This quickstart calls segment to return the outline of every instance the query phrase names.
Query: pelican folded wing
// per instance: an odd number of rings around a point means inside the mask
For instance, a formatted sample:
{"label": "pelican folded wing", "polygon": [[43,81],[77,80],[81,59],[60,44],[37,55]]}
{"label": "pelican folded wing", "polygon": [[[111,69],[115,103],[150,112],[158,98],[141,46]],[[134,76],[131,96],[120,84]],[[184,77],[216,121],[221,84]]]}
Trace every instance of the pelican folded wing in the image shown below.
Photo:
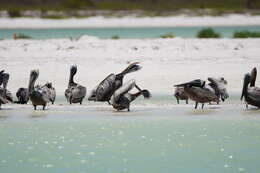
{"label": "pelican folded wing", "polygon": [[115,83],[116,75],[112,74],[111,74],[105,78],[98,86],[96,92],[96,101],[108,101],[113,94],[115,89]]}

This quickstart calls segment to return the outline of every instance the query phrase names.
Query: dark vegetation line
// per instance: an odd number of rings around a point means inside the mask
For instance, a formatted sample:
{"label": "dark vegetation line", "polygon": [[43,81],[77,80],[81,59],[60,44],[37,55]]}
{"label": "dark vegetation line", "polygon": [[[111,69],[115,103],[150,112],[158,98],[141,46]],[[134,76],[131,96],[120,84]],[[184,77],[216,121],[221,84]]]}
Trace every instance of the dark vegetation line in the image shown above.
{"label": "dark vegetation line", "polygon": [[166,10],[191,9],[204,9],[206,8],[220,10],[235,10],[256,9],[260,9],[260,0],[1,0],[1,4],[0,9],[2,10],[6,9],[8,10],[12,9],[27,10],[60,10],[83,9],[106,10],[134,10],[138,9],[143,10]]}

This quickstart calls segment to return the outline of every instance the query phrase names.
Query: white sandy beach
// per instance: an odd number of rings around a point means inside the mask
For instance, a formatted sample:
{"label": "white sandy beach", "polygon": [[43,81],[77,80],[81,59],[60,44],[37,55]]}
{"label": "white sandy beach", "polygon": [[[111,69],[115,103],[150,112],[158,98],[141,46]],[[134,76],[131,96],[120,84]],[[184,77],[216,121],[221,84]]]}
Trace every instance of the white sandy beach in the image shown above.
{"label": "white sandy beach", "polygon": [[220,16],[190,16],[184,15],[164,17],[139,17],[141,18],[133,17],[128,17],[116,18],[112,17],[110,18],[99,16],[80,19],[75,18],[65,19],[50,19],[28,18],[12,18],[14,19],[6,18],[0,18],[0,28],[62,28],[75,28],[108,27],[169,27],[192,26],[234,26],[238,25],[241,26],[260,25],[260,16],[256,16],[235,14]]}
{"label": "white sandy beach", "polygon": [[75,77],[76,81],[86,86],[89,91],[110,73],[117,73],[123,70],[129,62],[139,61],[143,67],[140,71],[127,75],[126,80],[134,78],[141,87],[150,89],[152,93],[161,93],[172,94],[174,84],[191,80],[198,78],[205,79],[210,76],[217,77],[223,76],[228,80],[228,91],[239,92],[242,87],[243,77],[245,73],[250,71],[252,67],[260,68],[260,39],[184,39],[180,38],[170,39],[153,39],[141,40],[137,39],[107,40],[103,40],[92,37],[85,36],[78,41],[71,41],[68,39],[46,40],[6,40],[0,41],[0,57],[1,69],[4,69],[11,74],[8,87],[13,93],[20,87],[27,87],[30,70],[36,68],[40,70],[40,75],[37,83],[43,83],[50,80],[56,88],[58,95],[63,95],[64,91],[67,86],[69,74],[70,65],[74,64],[78,64],[78,72]]}

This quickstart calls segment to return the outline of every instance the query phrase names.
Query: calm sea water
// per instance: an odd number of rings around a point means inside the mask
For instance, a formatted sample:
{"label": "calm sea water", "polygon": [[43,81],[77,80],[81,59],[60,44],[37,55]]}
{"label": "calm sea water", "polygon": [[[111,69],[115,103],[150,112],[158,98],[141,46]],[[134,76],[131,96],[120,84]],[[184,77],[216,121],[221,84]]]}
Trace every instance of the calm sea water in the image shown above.
{"label": "calm sea water", "polygon": [[137,172],[162,173],[176,172],[181,173],[192,173],[196,172],[205,173],[237,173],[241,172],[258,173],[260,168],[259,164],[260,156],[260,111],[253,109],[246,110],[244,105],[238,99],[238,93],[227,102],[217,105],[205,105],[205,109],[193,110],[194,103],[176,105],[175,99],[169,95],[155,95],[147,106],[141,99],[132,105],[131,112],[116,112],[106,104],[90,104],[86,101],[82,106],[65,104],[64,97],[59,96],[58,104],[48,106],[46,111],[33,111],[31,105],[3,105],[3,110],[0,111],[0,172],[7,173],[17,172],[22,173],[55,173],[59,172],[68,173],[98,172],[111,173],[133,173]]}
{"label": "calm sea water", "polygon": [[[197,32],[204,27],[161,27],[155,28],[149,27],[151,28],[96,28],[64,29],[63,28],[57,29],[0,29],[0,38],[12,38],[13,33],[22,33],[30,36],[36,39],[64,38],[75,37],[79,36],[83,34],[94,36],[104,39],[110,38],[116,35],[122,38],[142,38],[140,39],[149,38],[158,38],[162,35],[168,33],[172,33],[179,37],[187,38],[191,38],[196,37]],[[223,26],[214,28],[217,32],[221,33],[223,37],[232,37],[234,31],[240,31],[244,30],[255,31],[260,31],[260,26]]]}

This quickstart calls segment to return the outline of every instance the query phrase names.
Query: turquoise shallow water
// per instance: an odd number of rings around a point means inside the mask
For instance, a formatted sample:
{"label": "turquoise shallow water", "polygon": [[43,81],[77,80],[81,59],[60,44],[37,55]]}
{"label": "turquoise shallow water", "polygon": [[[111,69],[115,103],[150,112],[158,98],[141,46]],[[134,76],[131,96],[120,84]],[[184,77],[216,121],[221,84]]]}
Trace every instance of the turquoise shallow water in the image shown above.
{"label": "turquoise shallow water", "polygon": [[[163,34],[170,33],[174,33],[176,36],[186,38],[194,38],[199,30],[204,27],[146,27],[144,28],[82,28],[74,29],[76,28],[66,29],[62,28],[56,29],[0,29],[0,38],[12,38],[13,33],[21,33],[32,36],[33,38],[38,39],[62,38],[76,37],[84,34],[98,37],[104,39],[110,38],[115,35],[117,35],[121,38],[138,38],[142,39],[147,38],[159,38]],[[221,33],[223,37],[232,37],[234,31],[248,30],[251,31],[260,31],[260,26],[217,26],[213,27],[217,32]]]}
{"label": "turquoise shallow water", "polygon": [[260,121],[244,120],[227,120],[193,119],[177,119],[157,120],[155,121],[130,119],[126,120],[118,119],[107,120],[103,119],[95,120],[84,119],[78,120],[46,120],[45,117],[28,121],[1,121],[0,168],[1,172],[9,173],[16,172],[38,172],[40,173],[65,172],[150,172],[154,173],[161,172],[180,172],[185,173],[200,172],[204,173],[213,172],[225,172],[229,173],[246,172],[258,173],[259,169],[260,149]]}
{"label": "turquoise shallow water", "polygon": [[171,96],[161,95],[154,95],[153,101],[145,104],[141,99],[132,105],[131,112],[116,112],[105,104],[97,104],[85,102],[83,106],[75,105],[66,105],[63,98],[58,96],[58,102],[54,105],[49,105],[46,111],[33,111],[31,105],[4,105],[0,113],[0,172],[7,173],[17,172],[22,173],[51,173],[62,172],[67,173],[96,172],[115,173],[127,172],[131,173],[135,172],[166,173],[170,172],[189,173],[199,172],[204,173],[234,173],[241,172],[258,173],[260,156],[260,111],[255,109],[246,110],[244,104],[237,100],[238,95],[233,96],[229,101],[220,105],[206,105],[204,110],[194,110],[192,101],[190,105],[185,104],[177,105]]}

